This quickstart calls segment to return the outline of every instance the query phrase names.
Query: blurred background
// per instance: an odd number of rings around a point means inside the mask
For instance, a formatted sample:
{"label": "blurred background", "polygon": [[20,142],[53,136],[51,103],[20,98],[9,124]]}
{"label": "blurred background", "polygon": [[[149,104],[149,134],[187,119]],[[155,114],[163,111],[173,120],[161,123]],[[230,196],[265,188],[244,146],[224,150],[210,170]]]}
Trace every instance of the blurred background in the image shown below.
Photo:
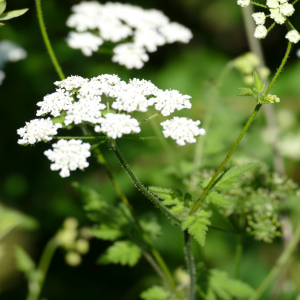
{"label": "blurred background", "polygon": [[[25,122],[35,118],[36,103],[55,90],[54,82],[59,80],[50,60],[40,33],[34,0],[8,1],[7,11],[28,7],[29,11],[21,17],[8,21],[0,30],[0,40],[10,40],[26,50],[28,56],[21,61],[6,64],[3,70],[6,76],[0,87],[0,108],[1,114],[0,141],[0,203],[32,217],[31,226],[15,229],[3,238],[4,256],[0,261],[0,299],[25,299],[28,285],[23,275],[16,269],[13,254],[14,245],[21,245],[37,262],[46,243],[57,231],[65,218],[71,216],[77,218],[81,226],[92,226],[83,211],[80,197],[70,184],[74,181],[87,184],[100,191],[104,198],[117,202],[118,198],[105,173],[92,156],[89,160],[91,166],[85,171],[72,172],[71,177],[63,179],[55,172],[50,171],[50,162],[42,153],[49,148],[49,144],[40,143],[34,146],[23,147],[17,144],[17,129],[24,126]],[[191,29],[194,37],[189,44],[172,44],[159,47],[157,52],[151,54],[143,69],[131,71],[111,62],[111,55],[95,53],[92,57],[84,57],[80,51],[68,48],[65,38],[70,30],[65,24],[71,12],[71,6],[79,2],[72,0],[42,0],[44,18],[53,48],[66,76],[77,75],[88,78],[103,74],[118,74],[124,81],[133,77],[150,80],[161,89],[177,89],[183,94],[191,95],[193,107],[190,111],[181,111],[179,115],[203,120],[209,106],[211,88],[228,62],[249,51],[241,10],[236,1],[210,0],[168,0],[118,1],[160,10],[171,19]],[[60,300],[65,299],[138,299],[140,291],[160,281],[144,259],[134,268],[115,265],[96,265],[96,260],[111,243],[94,239],[91,243],[91,250],[83,259],[82,264],[75,269],[65,264],[63,251],[56,251],[41,295],[46,299]],[[245,86],[242,76],[234,69],[227,78],[222,88],[211,126],[207,133],[202,167],[216,168],[229,150],[255,105],[252,99],[237,97],[238,87]],[[171,188],[184,187],[181,179],[176,172],[181,169],[177,162],[193,163],[195,144],[180,148],[174,141],[168,141],[170,147],[174,149],[172,156],[158,141],[122,141],[118,143],[124,156],[144,185],[157,185]],[[288,176],[299,183],[300,139],[300,58],[295,55],[300,45],[295,45],[283,73],[272,92],[281,98],[281,102],[275,105],[280,141]],[[182,235],[180,230],[172,225],[134,186],[109,149],[103,144],[103,152],[114,173],[119,184],[130,200],[139,215],[150,213],[156,214],[164,233],[154,242],[172,270],[184,264]],[[241,278],[255,288],[268,273],[283,248],[280,240],[270,245],[248,239],[246,243],[241,270]],[[233,274],[235,237],[213,231],[208,234],[205,249],[195,245],[196,259]],[[264,113],[261,112],[233,157],[233,161],[244,157],[258,159],[268,164],[273,169],[272,151],[268,138]],[[262,43],[267,66],[275,73],[286,50],[285,27],[277,25]],[[300,292],[300,275],[294,280],[283,280],[282,289],[279,299],[295,299]],[[298,11],[290,18],[295,27],[300,29],[300,20]],[[145,128],[144,135],[154,135],[150,128]],[[269,299],[268,293],[264,299]]]}

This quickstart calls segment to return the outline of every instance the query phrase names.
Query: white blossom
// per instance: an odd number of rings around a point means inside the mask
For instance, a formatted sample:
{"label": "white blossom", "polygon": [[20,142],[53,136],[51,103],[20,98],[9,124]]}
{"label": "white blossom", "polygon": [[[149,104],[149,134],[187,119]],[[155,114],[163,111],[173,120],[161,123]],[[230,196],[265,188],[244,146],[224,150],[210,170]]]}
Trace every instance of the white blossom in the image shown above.
{"label": "white blossom", "polygon": [[107,113],[104,118],[100,118],[99,120],[99,124],[101,124],[95,127],[95,132],[103,132],[107,134],[107,136],[114,139],[122,137],[123,134],[130,134],[131,132],[138,133],[141,131],[139,124],[137,120],[128,115],[122,114]]}
{"label": "white blossom", "polygon": [[260,25],[256,27],[254,35],[255,38],[262,39],[266,37],[268,32],[266,27],[262,25]]}
{"label": "white blossom", "polygon": [[31,122],[26,122],[26,126],[21,128],[17,130],[18,135],[22,138],[18,140],[19,145],[20,144],[33,144],[40,141],[48,141],[52,140],[52,136],[56,135],[57,133],[57,129],[62,127],[62,125],[58,123],[53,124],[53,123],[50,118],[46,118],[48,119],[36,119],[29,121]]}
{"label": "white blossom", "polygon": [[155,105],[155,109],[161,111],[162,116],[167,116],[174,112],[176,109],[180,110],[185,108],[190,109],[192,105],[191,104],[189,100],[192,97],[188,95],[184,95],[180,94],[177,90],[168,90],[164,91],[161,91],[153,101],[154,101]]}
{"label": "white blossom", "polygon": [[67,38],[67,42],[69,46],[70,47],[76,49],[80,49],[85,56],[91,56],[93,51],[98,51],[99,46],[103,44],[103,40],[99,37],[91,33],[87,32],[82,33],[70,32]]}
{"label": "white blossom", "polygon": [[100,75],[91,79],[91,82],[99,82],[99,85],[102,93],[109,97],[117,97],[118,94],[120,90],[122,90],[125,85],[126,87],[126,83],[120,79],[117,75],[103,74],[104,75]]}
{"label": "white blossom", "polygon": [[121,65],[125,65],[128,69],[137,68],[135,69],[140,69],[144,66],[144,62],[148,61],[149,57],[143,47],[137,47],[135,44],[131,43],[124,43],[126,44],[121,44],[117,46],[113,49],[114,54],[112,58],[112,62],[117,62]]}
{"label": "white blossom", "polygon": [[[89,33],[87,36],[76,35],[77,33],[71,32],[67,40],[70,47],[81,49],[85,55],[91,55],[102,44],[103,40],[115,43],[123,42],[113,49],[114,54],[111,60],[129,68],[142,68],[144,64],[149,58],[145,51],[153,52],[157,50],[157,47],[169,43],[177,42],[188,43],[192,37],[191,31],[187,28],[175,22],[170,23],[169,18],[159,11],[154,9],[144,9],[137,6],[115,2],[108,2],[105,4],[101,4],[95,1],[81,3],[72,7],[73,14],[68,18],[67,23],[68,26],[76,29],[80,34]],[[98,34],[94,31],[98,30],[100,40],[91,37],[89,30],[93,30],[93,34]],[[133,43],[126,43],[126,39],[132,37]]]}
{"label": "white blossom", "polygon": [[286,19],[286,17],[282,14],[280,13],[280,9],[278,8],[274,9],[270,9],[271,15],[270,13],[270,18],[272,18],[276,23],[281,24],[281,25],[285,23]]}
{"label": "white blossom", "polygon": [[298,43],[300,40],[300,35],[298,31],[296,30],[292,30],[288,32],[285,37],[291,42],[294,43]]}
{"label": "white blossom", "polygon": [[259,12],[257,13],[253,13],[252,16],[257,26],[258,25],[264,25],[266,18],[265,14],[263,12]]}
{"label": "white blossom", "polygon": [[195,143],[196,141],[195,136],[201,135],[205,135],[205,130],[202,128],[197,127],[202,123],[198,120],[199,121],[194,121],[190,119],[188,119],[184,117],[174,117],[173,119],[162,122],[161,125],[163,128],[163,134],[166,138],[170,137],[175,140],[178,145],[182,146],[186,144],[187,143]]}
{"label": "white blossom", "polygon": [[278,8],[280,5],[278,0],[267,0],[267,3],[266,3],[269,8],[274,9]]}
{"label": "white blossom", "polygon": [[80,140],[75,140],[73,139],[68,141],[66,140],[60,140],[56,143],[52,145],[53,150],[48,150],[44,152],[48,159],[54,163],[50,167],[52,171],[61,170],[59,174],[62,177],[66,177],[70,176],[70,171],[75,171],[73,170],[79,169],[83,170],[85,168],[89,166],[89,164],[86,159],[88,157],[91,155],[90,150],[90,143],[84,143]]}
{"label": "white blossom", "polygon": [[10,41],[7,41],[5,40],[0,42],[0,67],[2,67],[4,66],[6,62],[15,62],[26,58],[27,57],[27,53],[24,49],[20,47],[16,44]]}
{"label": "white blossom", "polygon": [[295,10],[292,4],[286,3],[285,3],[281,5],[280,8],[280,13],[284,15],[285,16],[292,16],[295,11]]}
{"label": "white blossom", "polygon": [[61,81],[57,81],[53,83],[60,88],[62,88],[68,91],[72,91],[75,89],[77,89],[85,83],[88,82],[88,79],[80,77],[81,76],[70,76],[65,79]]}
{"label": "white blossom", "polygon": [[238,0],[237,3],[239,5],[243,7],[245,7],[249,6],[250,2],[250,0]]}
{"label": "white blossom", "polygon": [[83,122],[97,123],[98,122],[100,117],[101,117],[101,110],[104,110],[106,107],[106,105],[99,102],[101,101],[97,100],[93,100],[81,98],[78,102],[73,103],[72,106],[68,109],[67,114],[64,121],[65,125],[70,125],[73,121],[75,124],[79,124]]}
{"label": "white blossom", "polygon": [[42,107],[37,111],[36,115],[39,116],[49,113],[55,117],[59,116],[61,111],[64,110],[68,110],[72,104],[73,98],[70,94],[70,93],[66,91],[63,89],[57,89],[56,92],[45,96],[43,100],[43,101],[37,103],[37,107],[38,106]]}

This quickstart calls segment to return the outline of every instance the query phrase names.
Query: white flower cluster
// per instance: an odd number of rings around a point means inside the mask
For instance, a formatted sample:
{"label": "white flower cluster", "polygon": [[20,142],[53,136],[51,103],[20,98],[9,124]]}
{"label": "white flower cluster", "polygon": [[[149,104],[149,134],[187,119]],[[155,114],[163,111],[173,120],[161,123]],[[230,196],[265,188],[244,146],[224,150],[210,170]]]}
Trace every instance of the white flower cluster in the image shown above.
{"label": "white flower cluster", "polygon": [[17,61],[25,59],[27,56],[27,52],[16,44],[10,41],[5,40],[0,42],[0,86],[5,77],[5,74],[3,70],[1,70],[5,65],[8,62],[17,62]]}
{"label": "white flower cluster", "polygon": [[130,134],[131,132],[138,133],[141,131],[138,121],[130,116],[130,115],[121,114],[107,113],[104,118],[99,119],[100,127],[99,125],[95,126],[95,132],[104,132],[108,135],[107,136],[114,139],[122,137],[123,134]]}
{"label": "white flower cluster", "polygon": [[[74,28],[79,32],[70,32],[67,41],[69,46],[76,49],[81,49],[84,55],[90,56],[93,51],[97,51],[104,41],[109,41],[113,43],[118,43],[126,39],[131,38],[132,42],[125,43],[117,45],[113,50],[113,61],[125,66],[130,69],[135,68],[140,69],[149,58],[146,52],[155,52],[159,46],[169,43],[179,42],[188,43],[192,37],[191,31],[187,28],[175,22],[170,22],[169,18],[159,11],[154,9],[143,9],[140,7],[128,4],[107,2],[106,4],[101,4],[95,1],[85,1],[72,7],[73,14],[67,19],[67,26]],[[94,34],[97,29],[98,35]],[[94,33],[89,33],[90,29]]]}
{"label": "white flower cluster", "polygon": [[[265,38],[267,36],[268,32],[267,28],[264,26],[267,16],[274,20],[277,24],[281,24],[281,25],[285,23],[288,17],[292,16],[294,14],[295,10],[294,6],[287,1],[289,0],[266,0],[266,4],[270,11],[270,15],[266,16],[263,12],[254,13],[252,16],[257,26],[254,35],[256,38],[261,39]],[[299,42],[300,38],[299,32],[295,30],[291,30],[286,36],[289,41],[295,43]],[[250,3],[250,0],[237,0],[237,4],[243,7],[247,7]]]}
{"label": "white flower cluster", "polygon": [[52,136],[57,134],[57,129],[62,127],[62,125],[58,123],[54,124],[53,123],[50,118],[46,118],[48,119],[36,119],[29,121],[31,122],[26,122],[26,126],[23,127],[17,130],[17,132],[20,136],[22,138],[18,140],[19,145],[20,144],[33,144],[40,141],[48,141],[52,140]]}
{"label": "white flower cluster", "polygon": [[77,168],[82,170],[90,165],[89,164],[86,159],[88,157],[92,154],[89,151],[91,147],[89,143],[84,143],[80,140],[59,140],[57,143],[53,144],[53,150],[48,150],[44,152],[48,159],[54,163],[50,167],[53,171],[57,170],[61,170],[59,174],[62,177],[66,177],[70,176],[70,171],[76,170]]}
{"label": "white flower cluster", "polygon": [[166,138],[170,137],[176,141],[178,145],[182,146],[186,144],[186,142],[191,143],[195,143],[196,141],[195,136],[201,135],[205,135],[205,130],[202,128],[198,128],[198,125],[200,125],[200,121],[194,121],[190,119],[188,119],[184,117],[174,117],[173,119],[162,122],[161,125],[163,128],[163,133]]}

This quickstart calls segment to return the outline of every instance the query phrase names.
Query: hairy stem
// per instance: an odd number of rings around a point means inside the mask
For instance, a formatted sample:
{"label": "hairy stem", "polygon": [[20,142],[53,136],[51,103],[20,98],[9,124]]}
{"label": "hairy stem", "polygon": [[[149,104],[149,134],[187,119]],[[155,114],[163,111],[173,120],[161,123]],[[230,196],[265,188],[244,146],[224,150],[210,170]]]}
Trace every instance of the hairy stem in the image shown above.
{"label": "hairy stem", "polygon": [[300,239],[300,223],[299,223],[292,238],[281,255],[272,269],[268,275],[262,283],[255,292],[249,299],[250,300],[257,300],[259,299],[270,284],[277,276],[281,271],[291,256],[297,245]]}
{"label": "hairy stem", "polygon": [[111,139],[111,142],[112,148],[115,154],[119,161],[126,171],[138,189],[146,196],[152,201],[169,217],[178,225],[180,226],[182,222],[181,220],[169,211],[167,207],[166,207],[161,203],[161,199],[149,191],[139,180],[129,166],[123,157],[118,149],[115,141]]}
{"label": "hairy stem", "polygon": [[250,3],[256,6],[262,7],[268,9],[270,9],[268,7],[259,3],[253,2],[251,1]]}
{"label": "hairy stem", "polygon": [[29,287],[29,292],[27,298],[25,299],[30,300],[38,300],[48,271],[50,263],[56,250],[58,246],[57,241],[56,243],[56,238],[52,238],[47,244],[45,247],[40,260],[39,263],[37,271],[38,271],[40,276],[38,282],[38,288],[30,289]]}
{"label": "hairy stem", "polygon": [[[127,198],[123,193],[112,174],[112,173],[107,165],[106,161],[99,148],[95,148],[95,152],[100,163],[105,169],[115,189],[122,201],[126,206],[129,210],[134,221],[136,225],[140,231],[143,239],[149,248],[153,256],[156,260],[159,266],[159,275],[163,274],[163,279],[165,279],[168,283],[176,295],[180,299],[182,299],[177,289],[172,276],[165,262],[159,252],[153,246],[150,239],[142,227],[136,214],[135,213],[133,208],[129,202]],[[150,261],[149,255],[144,257],[152,264],[153,262]],[[158,265],[155,269],[157,270]]]}
{"label": "hairy stem", "polygon": [[[210,104],[207,115],[206,116],[203,123],[203,127],[204,127],[207,133],[209,130],[214,112],[215,107],[217,102],[220,90],[224,83],[225,79],[226,79],[228,74],[233,67],[233,62],[229,62],[225,67],[221,73],[221,74],[213,88],[212,95],[209,102]],[[195,149],[194,160],[194,164],[195,170],[199,169],[202,160],[204,147],[205,145],[206,139],[206,135],[205,135],[198,139]]]}
{"label": "hairy stem", "polygon": [[42,35],[47,49],[52,62],[54,66],[56,71],[57,71],[58,75],[61,80],[65,79],[65,77],[59,64],[57,60],[54,52],[51,45],[49,38],[47,34],[45,25],[42,14],[41,4],[41,0],[36,0],[37,15]]}
{"label": "hairy stem", "polygon": [[[273,162],[276,173],[283,175],[285,174],[285,168],[283,159],[279,151],[278,130],[275,113],[274,106],[272,105],[264,105],[263,108],[266,120],[267,126],[268,131],[271,138],[272,144],[271,144],[273,152]],[[266,67],[264,56],[260,40],[254,37],[253,33],[256,26],[252,17],[254,11],[252,5],[249,5],[248,7],[242,10],[246,32],[247,37],[249,45],[251,52],[258,56],[260,63],[259,67]],[[268,79],[263,79],[264,83],[268,86],[269,84]],[[270,27],[267,31],[270,31],[276,23],[275,21]]]}
{"label": "hairy stem", "polygon": [[191,245],[191,237],[186,229],[184,232],[184,244],[185,256],[186,264],[189,276],[190,276],[190,285],[188,291],[187,300],[195,300],[196,288],[196,269],[193,255]]}
{"label": "hairy stem", "polygon": [[[203,202],[206,195],[209,191],[210,187],[211,188],[219,174],[228,161],[245,134],[248,129],[254,120],[256,116],[262,105],[263,104],[257,104],[253,112],[248,120],[246,124],[236,141],[227,155],[206,187],[198,199],[194,204],[189,214],[189,215],[193,215],[201,205]],[[272,80],[264,95],[267,96],[281,72],[288,58],[289,54],[291,50],[292,43],[290,41],[285,55],[280,66]]]}

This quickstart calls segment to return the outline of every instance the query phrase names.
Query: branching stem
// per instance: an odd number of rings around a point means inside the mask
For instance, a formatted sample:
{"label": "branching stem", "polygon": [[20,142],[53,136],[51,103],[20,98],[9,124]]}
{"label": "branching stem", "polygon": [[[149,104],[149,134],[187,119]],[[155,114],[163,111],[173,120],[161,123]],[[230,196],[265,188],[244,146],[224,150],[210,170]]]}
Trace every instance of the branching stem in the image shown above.
{"label": "branching stem", "polygon": [[[196,212],[203,202],[207,193],[214,183],[214,182],[233,153],[250,126],[254,120],[256,116],[262,105],[263,104],[257,104],[253,112],[248,120],[246,124],[236,141],[227,155],[224,160],[219,167],[207,186],[202,193],[198,199],[194,204],[189,214],[189,215],[193,215]],[[279,68],[273,78],[271,82],[264,95],[268,95],[270,91],[281,72],[287,60],[291,50],[292,43],[290,41],[289,43],[285,55]]]}
{"label": "branching stem", "polygon": [[[163,273],[163,279],[166,280],[176,295],[180,299],[182,299],[177,289],[171,274],[166,264],[158,251],[153,246],[150,239],[142,227],[137,216],[136,215],[132,207],[127,198],[123,193],[113,176],[108,166],[107,165],[106,161],[99,148],[95,148],[95,152],[100,163],[105,169],[115,189],[122,201],[126,206],[129,210],[133,219],[141,234],[143,239],[149,248],[153,256],[156,260],[160,268],[159,274],[162,275]],[[152,264],[150,260],[149,261],[149,256],[145,255],[146,259]]]}
{"label": "branching stem", "polygon": [[57,71],[58,75],[61,80],[65,79],[65,77],[59,64],[57,60],[54,52],[51,45],[49,38],[47,34],[45,25],[42,14],[41,4],[41,0],[36,0],[37,15],[42,35],[47,49],[52,62],[54,66],[56,71]]}
{"label": "branching stem", "polygon": [[167,207],[164,206],[161,202],[160,198],[155,195],[148,190],[139,180],[129,166],[123,157],[118,149],[115,141],[111,139],[111,142],[112,148],[115,154],[119,161],[126,171],[138,189],[152,201],[169,217],[178,225],[180,226],[182,222],[181,220],[169,211]]}

